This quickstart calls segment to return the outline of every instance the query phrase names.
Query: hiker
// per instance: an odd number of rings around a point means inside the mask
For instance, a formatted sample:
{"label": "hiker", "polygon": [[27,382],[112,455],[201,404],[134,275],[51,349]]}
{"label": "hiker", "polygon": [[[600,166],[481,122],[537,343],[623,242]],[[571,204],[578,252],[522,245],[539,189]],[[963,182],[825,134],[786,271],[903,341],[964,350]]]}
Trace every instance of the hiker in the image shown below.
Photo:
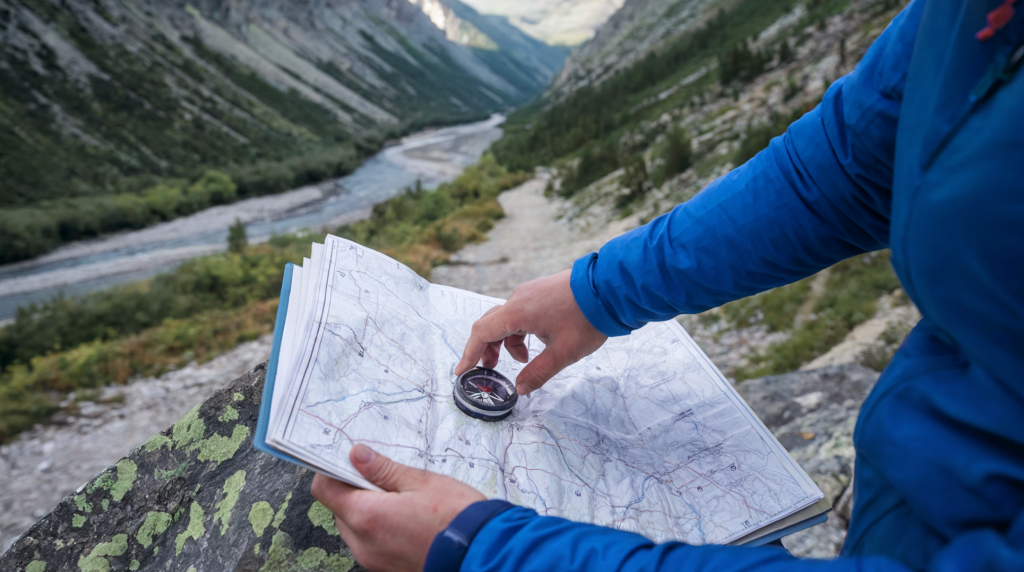
{"label": "hiker", "polygon": [[363,491],[317,476],[313,494],[334,512],[340,533],[358,561],[371,570],[562,571],[896,570],[1024,571],[1024,169],[1024,73],[1017,69],[1024,53],[1024,14],[1013,14],[1015,0],[915,0],[896,17],[853,72],[832,84],[821,102],[755,158],[716,181],[690,201],[577,261],[571,270],[521,285],[506,304],[477,321],[456,374],[477,365],[494,366],[500,342],[521,359],[523,334],[536,334],[548,346],[516,378],[520,395],[537,390],[558,371],[600,347],[607,337],[625,335],[647,323],[703,310],[801,279],[854,255],[890,247],[895,271],[923,317],[884,372],[861,410],[854,437],[857,456],[852,516],[841,558],[829,561],[798,560],[779,547],[690,546],[675,541],[657,544],[637,534],[549,517],[500,501],[486,500],[474,489],[452,479],[396,464],[361,444],[351,451],[353,465],[386,492]]}

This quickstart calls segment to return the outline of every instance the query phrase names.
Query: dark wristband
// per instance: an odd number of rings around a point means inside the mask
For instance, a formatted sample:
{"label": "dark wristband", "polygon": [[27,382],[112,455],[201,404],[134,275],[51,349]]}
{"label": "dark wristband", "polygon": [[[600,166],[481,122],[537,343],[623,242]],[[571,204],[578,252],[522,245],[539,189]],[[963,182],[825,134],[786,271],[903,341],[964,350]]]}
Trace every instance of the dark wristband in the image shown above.
{"label": "dark wristband", "polygon": [[436,535],[428,552],[423,572],[457,572],[461,566],[472,540],[483,527],[495,516],[516,505],[500,500],[487,500],[477,502],[467,507],[449,524],[447,528]]}

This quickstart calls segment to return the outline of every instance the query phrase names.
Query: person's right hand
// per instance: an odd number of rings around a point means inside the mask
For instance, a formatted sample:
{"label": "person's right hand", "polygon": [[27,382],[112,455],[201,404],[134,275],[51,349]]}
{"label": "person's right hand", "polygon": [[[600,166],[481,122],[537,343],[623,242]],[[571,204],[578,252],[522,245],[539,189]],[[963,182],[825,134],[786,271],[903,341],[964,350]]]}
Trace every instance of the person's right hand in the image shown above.
{"label": "person's right hand", "polygon": [[557,274],[536,279],[520,285],[506,303],[485,313],[474,325],[463,355],[455,370],[457,376],[476,366],[482,357],[484,367],[492,368],[497,364],[500,347],[503,342],[512,357],[523,363],[529,362],[529,355],[524,336],[532,334],[546,344],[546,349],[520,372],[516,380],[517,394],[525,395],[539,388],[561,370],[596,351],[608,338],[591,325],[577,304],[570,287],[571,271],[567,270]]}

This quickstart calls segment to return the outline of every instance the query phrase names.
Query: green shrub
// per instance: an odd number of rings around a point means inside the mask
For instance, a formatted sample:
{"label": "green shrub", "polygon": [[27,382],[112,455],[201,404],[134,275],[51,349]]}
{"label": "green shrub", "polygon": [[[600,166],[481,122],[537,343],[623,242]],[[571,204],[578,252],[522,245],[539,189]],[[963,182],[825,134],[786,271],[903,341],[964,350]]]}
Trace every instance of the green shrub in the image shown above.
{"label": "green shrub", "polygon": [[59,226],[52,216],[43,209],[35,208],[21,208],[17,209],[0,210],[0,242],[3,246],[0,250],[0,263],[8,263],[40,255],[51,249],[60,242]]}
{"label": "green shrub", "polygon": [[675,128],[667,133],[662,155],[662,164],[656,177],[655,186],[659,187],[667,180],[678,174],[686,171],[692,164],[692,152],[690,139],[679,129]]}
{"label": "green shrub", "polygon": [[228,251],[232,253],[240,253],[244,252],[248,243],[245,225],[241,220],[236,218],[235,222],[229,227],[228,236]]}
{"label": "green shrub", "polygon": [[181,188],[175,186],[165,185],[161,185],[156,187],[143,191],[142,195],[151,212],[162,220],[166,221],[176,218],[182,210],[188,211],[188,202]]}

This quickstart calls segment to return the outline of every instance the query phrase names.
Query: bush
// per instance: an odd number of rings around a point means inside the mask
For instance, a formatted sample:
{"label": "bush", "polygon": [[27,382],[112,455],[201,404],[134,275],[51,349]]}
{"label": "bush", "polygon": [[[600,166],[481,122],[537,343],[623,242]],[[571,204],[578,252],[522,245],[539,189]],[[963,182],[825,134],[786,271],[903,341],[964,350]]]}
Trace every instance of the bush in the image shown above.
{"label": "bush", "polygon": [[672,130],[667,134],[662,157],[663,162],[658,174],[655,186],[659,187],[666,181],[678,174],[686,171],[692,164],[692,152],[690,139],[680,130],[677,128]]}
{"label": "bush", "polygon": [[624,166],[624,173],[621,180],[621,184],[627,191],[619,196],[616,202],[616,206],[621,209],[645,196],[649,192],[652,187],[651,183],[649,179],[645,161],[642,154],[636,154],[626,160]]}
{"label": "bush", "polygon": [[0,210],[0,243],[3,247],[0,251],[0,263],[9,263],[40,255],[50,250],[60,242],[59,226],[50,214],[41,209],[35,208],[21,208],[19,209]]}
{"label": "bush", "polygon": [[244,252],[248,243],[245,225],[241,220],[236,218],[235,222],[229,228],[227,241],[228,245],[228,251],[232,253],[240,253]]}
{"label": "bush", "polygon": [[611,143],[599,144],[585,146],[575,166],[569,168],[562,181],[559,193],[563,198],[568,198],[585,187],[617,169],[620,165],[617,146]]}
{"label": "bush", "polygon": [[69,392],[95,388],[114,383],[125,383],[133,376],[156,375],[194,360],[206,361],[225,351],[270,332],[276,315],[277,300],[256,303],[231,311],[215,309],[185,320],[170,320],[159,326],[122,339],[82,344],[67,351],[33,358],[29,365],[20,364],[12,367],[0,377],[0,443],[5,441],[56,411],[59,403]]}
{"label": "bush", "polygon": [[165,185],[161,185],[156,187],[143,191],[142,195],[151,212],[161,220],[167,221],[176,218],[182,210],[188,211],[188,202],[181,188],[175,186]]}

